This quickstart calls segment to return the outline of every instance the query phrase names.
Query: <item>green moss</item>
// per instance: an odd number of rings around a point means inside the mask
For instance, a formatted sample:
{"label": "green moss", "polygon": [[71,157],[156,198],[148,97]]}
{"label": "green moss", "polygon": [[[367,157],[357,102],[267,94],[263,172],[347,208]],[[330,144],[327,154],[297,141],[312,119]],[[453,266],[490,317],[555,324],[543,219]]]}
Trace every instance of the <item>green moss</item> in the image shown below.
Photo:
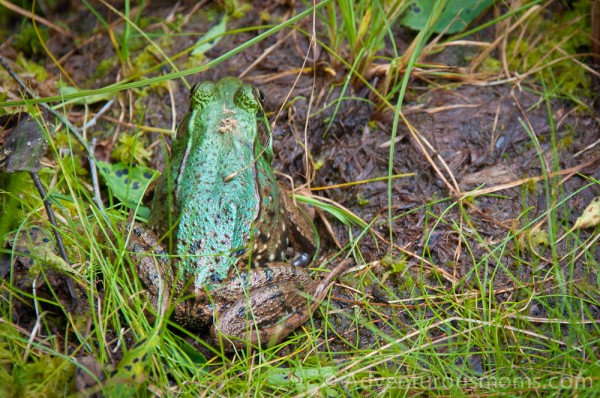
{"label": "green moss", "polygon": [[71,155],[66,157],[62,161],[62,167],[63,165],[62,173],[69,176],[87,176],[88,172],[87,168],[83,167],[82,164],[81,157],[78,155]]}
{"label": "green moss", "polygon": [[[143,50],[138,53],[138,55],[133,58],[132,65],[133,69],[131,74],[144,74],[152,68],[155,68],[164,57],[154,45],[147,45]],[[175,36],[165,35],[155,40],[157,46],[165,53],[169,53],[175,43]]]}
{"label": "green moss", "polygon": [[240,18],[244,16],[252,7],[249,3],[237,0],[224,0],[224,6],[227,14],[235,18]]}
{"label": "green moss", "polygon": [[112,57],[103,60],[99,63],[97,67],[94,71],[92,75],[92,80],[96,80],[103,77],[109,73],[117,63],[116,57]]}
{"label": "green moss", "polygon": [[36,80],[40,82],[45,81],[47,77],[47,72],[45,67],[37,64],[37,63],[24,57],[24,56],[21,52],[17,57],[16,63],[23,68],[24,71],[30,74],[33,74]]}
{"label": "green moss", "polygon": [[502,70],[502,65],[499,59],[490,56],[485,59],[482,64],[480,68],[483,71],[498,73]]}
{"label": "green moss", "polygon": [[529,235],[530,242],[531,248],[538,252],[539,248],[548,247],[550,244],[548,231],[536,229],[531,231]]}
{"label": "green moss", "polygon": [[573,143],[574,139],[574,132],[570,128],[568,132],[565,136],[564,136],[558,141],[557,146],[559,150],[569,150],[571,147]]}
{"label": "green moss", "polygon": [[152,155],[152,150],[146,149],[144,140],[138,135],[135,136],[122,134],[118,139],[118,143],[112,153],[112,157],[117,161],[126,164],[130,164],[134,162],[139,165],[146,166],[150,160]]}
{"label": "green moss", "polygon": [[406,256],[403,255],[395,256],[388,252],[381,260],[381,266],[387,269],[389,269],[394,273],[400,273],[404,272],[406,267],[408,263],[407,264]]}
{"label": "green moss", "polygon": [[23,171],[22,173],[0,174],[0,237],[4,237],[7,233],[17,226],[22,216],[21,210],[22,200],[17,193],[33,188],[31,181]]}
{"label": "green moss", "polygon": [[33,26],[30,21],[26,21],[24,20],[18,34],[15,37],[14,44],[14,48],[24,53],[28,57],[42,54],[44,51],[44,45],[48,38],[48,30],[46,27],[38,25],[37,30]]}
{"label": "green moss", "polygon": [[27,397],[39,397],[64,396],[66,392],[74,392],[74,366],[68,361],[60,357],[53,355],[44,355],[23,363],[15,363],[11,361],[15,359],[9,355],[6,359],[2,353],[3,359],[2,363],[6,364],[0,368],[0,396]]}
{"label": "green moss", "polygon": [[541,70],[540,78],[547,84],[549,91],[570,97],[590,96],[590,75],[570,58],[558,61],[566,56],[572,55],[575,59],[575,55],[581,52],[581,47],[591,45],[590,36],[591,29],[590,18],[586,16],[591,6],[590,0],[579,0],[572,4],[573,10],[566,13],[554,13],[552,19],[545,18],[547,14],[539,13],[532,17],[527,26],[528,33],[533,39],[526,40],[523,36],[517,35],[508,43],[507,54],[516,54],[508,60],[510,68],[521,73],[528,72],[533,68],[548,65]]}
{"label": "green moss", "polygon": [[356,197],[357,204],[360,206],[364,206],[369,204],[369,200],[364,197],[360,192]]}
{"label": "green moss", "polygon": [[81,153],[84,149],[83,145],[82,145],[77,141],[72,138],[66,130],[62,130],[54,134],[52,140],[54,146],[58,149],[67,149],[73,153]]}
{"label": "green moss", "polygon": [[146,70],[150,69],[153,66],[157,64],[159,58],[155,57],[152,53],[151,47],[148,47],[142,51],[133,59],[132,66],[133,67],[132,74],[142,74]]}

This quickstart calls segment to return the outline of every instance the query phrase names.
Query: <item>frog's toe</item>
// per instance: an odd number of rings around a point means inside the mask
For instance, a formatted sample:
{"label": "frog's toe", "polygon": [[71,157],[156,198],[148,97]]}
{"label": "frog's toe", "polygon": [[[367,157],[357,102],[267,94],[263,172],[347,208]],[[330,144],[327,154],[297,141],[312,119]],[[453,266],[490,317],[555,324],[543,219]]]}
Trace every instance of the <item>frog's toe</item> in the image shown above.
{"label": "frog's toe", "polygon": [[292,260],[291,264],[296,267],[307,267],[313,258],[308,253],[302,252],[301,253],[297,253],[297,256]]}

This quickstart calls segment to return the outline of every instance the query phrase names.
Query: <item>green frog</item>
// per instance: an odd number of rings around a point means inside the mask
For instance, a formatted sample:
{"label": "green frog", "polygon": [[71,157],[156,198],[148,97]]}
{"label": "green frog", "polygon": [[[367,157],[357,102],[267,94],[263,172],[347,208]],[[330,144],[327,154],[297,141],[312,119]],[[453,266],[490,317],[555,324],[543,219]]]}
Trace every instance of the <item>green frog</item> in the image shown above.
{"label": "green frog", "polygon": [[[227,348],[243,348],[248,344],[269,346],[279,342],[307,319],[326,293],[337,272],[333,272],[319,284],[310,277],[307,266],[315,252],[315,236],[305,217],[293,204],[287,192],[277,183],[271,163],[273,156],[271,134],[263,108],[264,96],[260,91],[236,78],[228,77],[216,82],[204,82],[192,88],[190,95],[190,109],[179,126],[173,145],[170,162],[157,184],[152,203],[149,224],[153,231],[134,223],[128,248],[140,279],[148,290],[151,303],[157,312],[164,308],[167,297],[174,299],[173,320],[184,327],[197,330],[210,326],[211,339]],[[295,248],[296,256],[292,262],[284,262],[289,244]],[[160,243],[159,236],[170,242],[171,250]]]}

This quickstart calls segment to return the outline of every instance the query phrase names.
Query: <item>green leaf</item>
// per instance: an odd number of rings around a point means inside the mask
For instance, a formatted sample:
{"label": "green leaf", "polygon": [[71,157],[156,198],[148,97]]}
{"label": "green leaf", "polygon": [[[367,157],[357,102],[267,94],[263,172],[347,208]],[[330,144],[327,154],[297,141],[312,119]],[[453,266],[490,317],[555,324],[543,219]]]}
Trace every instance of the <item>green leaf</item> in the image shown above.
{"label": "green leaf", "polygon": [[596,197],[586,208],[580,217],[576,221],[573,229],[582,229],[594,227],[600,225],[600,197]]}
{"label": "green leaf", "polygon": [[440,33],[445,31],[446,34],[451,34],[463,31],[469,24],[487,8],[493,4],[493,0],[466,0],[462,1],[450,0],[446,1],[432,0],[414,0],[409,6],[408,11],[404,17],[400,20],[401,24],[415,30],[421,30],[425,28],[431,12],[440,12],[431,30],[435,33]]}
{"label": "green leaf", "polygon": [[30,115],[26,113],[21,113],[16,116],[16,125],[10,133],[0,154],[0,170],[9,173],[20,171],[38,172],[40,166],[40,160],[46,151],[48,143],[38,121],[37,121]]}
{"label": "green leaf", "polygon": [[[207,363],[207,359],[200,352],[184,339],[176,335],[172,335],[173,339],[177,342],[177,344],[181,350],[186,354],[190,361],[189,365],[193,366],[197,370],[204,372],[203,366]],[[183,364],[184,366],[189,364]]]}
{"label": "green leaf", "polygon": [[20,229],[18,233],[10,234],[5,238],[9,245],[14,251],[15,260],[19,262],[24,266],[29,269],[31,273],[37,275],[40,271],[42,264],[67,273],[72,273],[73,269],[66,263],[62,257],[56,254],[54,237],[51,231],[44,228],[40,225],[33,225],[32,227]]}
{"label": "green leaf", "polygon": [[[340,370],[334,366],[323,366],[318,368],[306,367],[296,369],[274,368],[267,372],[267,380],[269,385],[274,386],[283,387],[297,391],[305,391],[312,388],[321,388],[325,380],[336,376]],[[325,386],[325,396],[336,396],[335,391]]]}
{"label": "green leaf", "polygon": [[143,197],[150,183],[157,177],[159,173],[153,169],[139,166],[134,167],[130,167],[122,163],[113,164],[100,161],[96,161],[100,173],[105,180],[107,185],[111,190],[114,196],[116,197],[126,206],[133,209],[138,209],[138,214],[143,217],[147,217],[149,213],[149,209],[145,206],[140,206]]}
{"label": "green leaf", "polygon": [[[114,93],[108,92],[105,93],[87,96],[83,96],[77,99],[71,102],[79,105],[90,104],[94,104],[99,102],[108,101],[114,96]],[[77,94],[82,91],[74,87],[62,84],[59,83],[59,88],[62,96],[67,96]]]}
{"label": "green leaf", "polygon": [[138,389],[147,379],[146,370],[157,347],[161,340],[160,333],[160,329],[157,329],[149,336],[140,340],[134,347],[125,354],[119,363],[116,370],[112,372],[106,383],[105,396],[120,397],[130,397],[134,395]]}
{"label": "green leaf", "polygon": [[223,15],[220,21],[215,25],[211,27],[205,35],[200,38],[196,44],[197,46],[191,53],[192,56],[196,56],[204,54],[215,46],[221,39],[226,30],[227,20],[227,15]]}

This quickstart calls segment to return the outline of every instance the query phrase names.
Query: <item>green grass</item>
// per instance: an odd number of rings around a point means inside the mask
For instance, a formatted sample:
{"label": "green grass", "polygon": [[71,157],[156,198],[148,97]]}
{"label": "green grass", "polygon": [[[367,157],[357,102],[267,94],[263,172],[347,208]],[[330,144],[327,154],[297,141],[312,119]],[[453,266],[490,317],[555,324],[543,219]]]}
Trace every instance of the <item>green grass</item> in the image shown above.
{"label": "green grass", "polygon": [[[389,154],[388,210],[367,217],[318,198],[298,195],[298,200],[317,206],[332,223],[343,223],[347,243],[324,264],[311,264],[315,272],[350,256],[356,264],[339,279],[339,291],[325,299],[312,319],[274,348],[227,354],[168,321],[168,311],[154,319],[142,316],[149,307],[126,251],[129,211],[108,194],[101,209],[95,205],[90,176],[81,170],[80,162],[89,152],[57,122],[61,135],[46,131],[50,141],[50,166],[39,171],[55,210],[73,268],[68,272],[87,304],[73,308],[66,294],[47,289],[66,271],[60,261],[19,274],[35,280],[34,289],[20,286],[14,269],[0,285],[0,396],[72,395],[77,371],[87,373],[86,360],[96,360],[109,377],[101,383],[106,395],[274,395],[312,396],[399,395],[599,395],[600,367],[598,360],[600,298],[597,273],[599,268],[598,229],[585,231],[570,230],[570,201],[584,197],[584,188],[598,189],[599,182],[587,177],[587,184],[570,193],[564,184],[558,160],[562,141],[550,103],[567,97],[581,106],[584,102],[553,66],[529,77],[523,84],[540,94],[539,106],[546,109],[551,151],[545,153],[539,138],[524,118],[522,126],[530,140],[522,145],[536,152],[541,179],[513,185],[520,196],[518,201],[503,192],[463,191],[417,128],[409,128],[412,138],[421,144],[424,162],[429,157],[446,184],[449,197],[431,197],[427,202],[400,213],[393,208],[393,187],[401,182],[392,166],[397,152],[392,144]],[[317,17],[343,28],[320,32],[315,41],[329,52],[330,62],[345,71],[342,82],[345,91],[366,84],[372,91],[371,100],[383,112],[394,112],[391,141],[403,123],[408,124],[402,113],[416,73],[436,86],[452,86],[443,78],[453,79],[419,58],[439,50],[425,40],[432,36],[426,31],[416,37],[409,52],[384,60],[393,76],[379,89],[369,85],[364,75],[381,59],[380,52],[398,17],[394,10],[385,14],[383,2],[361,2],[355,9],[347,2],[318,2]],[[255,38],[206,63],[162,75],[157,72],[192,51],[193,47],[172,56],[163,46],[179,35],[141,29],[139,17],[132,17],[130,1],[125,4],[120,25],[98,20],[114,36],[117,56],[124,79],[112,85],[62,96],[3,101],[0,105],[11,112],[26,104],[32,114],[37,103],[48,103],[65,116],[77,109],[71,101],[99,94],[130,94],[140,99],[170,90],[160,84],[204,71],[287,28],[309,36],[300,22],[312,15],[309,10],[260,30]],[[24,175],[11,175],[2,180],[2,233],[22,233],[36,224],[52,230],[42,212],[43,204]],[[495,222],[478,211],[489,199],[517,208],[511,219],[492,236],[487,232]],[[397,226],[417,220],[423,242],[418,253],[397,246]],[[144,69],[135,63],[138,41],[160,50],[158,63]],[[541,19],[542,9],[526,6],[521,10],[499,17],[493,22],[514,21],[534,9],[533,20]],[[118,156],[125,159],[139,158],[141,141],[134,139]],[[453,252],[441,253],[435,249],[439,239],[452,241]],[[381,256],[373,260],[366,246],[378,246]],[[215,355],[207,360],[194,346],[203,346]],[[487,83],[494,80],[463,72],[463,76]],[[580,68],[573,54],[565,60],[573,68]],[[85,145],[91,136],[84,130],[78,139]],[[547,205],[544,211],[534,205],[540,196]],[[381,29],[367,36],[365,27],[374,25]],[[32,319],[16,319],[16,315],[27,312]],[[459,35],[438,42],[442,48]],[[0,249],[9,257],[18,254],[9,249]],[[155,126],[139,126],[141,130],[155,130]],[[517,54],[515,61],[527,59],[524,54]]]}

